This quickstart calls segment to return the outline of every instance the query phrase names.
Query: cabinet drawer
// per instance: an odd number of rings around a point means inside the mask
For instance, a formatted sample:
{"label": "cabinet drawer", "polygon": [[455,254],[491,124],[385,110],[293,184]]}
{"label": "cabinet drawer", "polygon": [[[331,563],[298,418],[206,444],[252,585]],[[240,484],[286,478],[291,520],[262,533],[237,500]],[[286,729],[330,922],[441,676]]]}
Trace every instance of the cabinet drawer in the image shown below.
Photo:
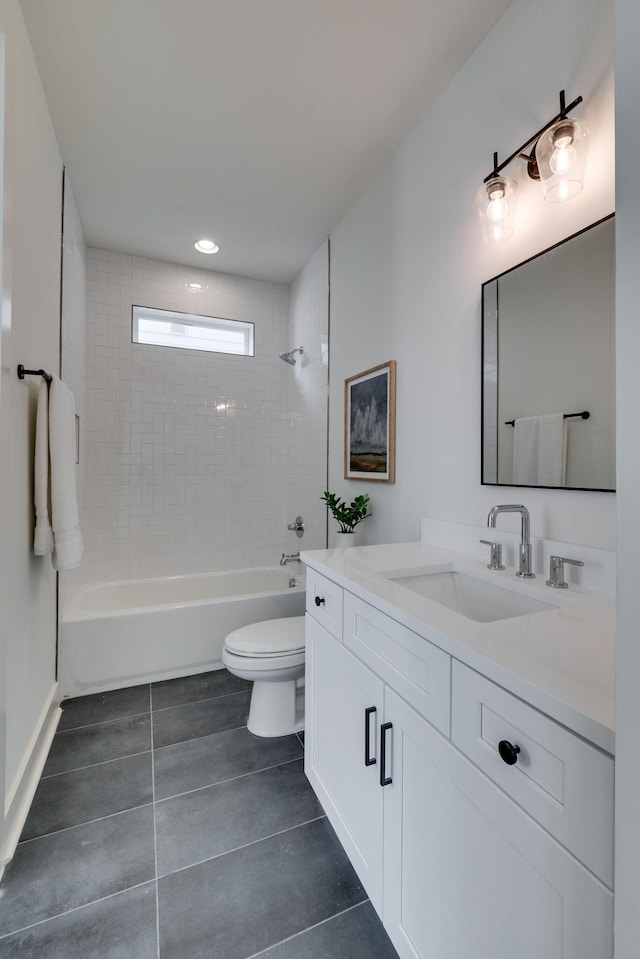
{"label": "cabinet drawer", "polygon": [[317,621],[333,636],[337,639],[342,641],[343,589],[333,582],[314,570],[307,567],[306,574],[306,607],[309,614]]}
{"label": "cabinet drawer", "polygon": [[[462,751],[511,797],[612,889],[613,883],[613,795],[614,765],[612,757],[589,744],[534,708],[454,659],[452,675],[452,741]],[[510,766],[501,756],[497,747],[502,739],[520,750],[513,756],[515,763]]]}
{"label": "cabinet drawer", "polygon": [[344,644],[351,649],[403,698],[439,730],[448,737],[450,729],[450,678],[451,660],[450,656],[417,634],[345,590],[344,597]]}

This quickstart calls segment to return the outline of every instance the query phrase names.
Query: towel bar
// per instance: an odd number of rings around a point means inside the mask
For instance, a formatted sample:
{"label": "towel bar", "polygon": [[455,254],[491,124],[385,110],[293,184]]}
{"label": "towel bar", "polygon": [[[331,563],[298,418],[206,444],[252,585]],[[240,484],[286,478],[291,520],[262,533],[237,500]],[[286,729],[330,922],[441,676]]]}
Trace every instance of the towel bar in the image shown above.
{"label": "towel bar", "polygon": [[50,384],[52,380],[52,376],[43,369],[36,370],[32,370],[26,369],[23,364],[19,364],[17,368],[17,372],[18,378],[22,380],[27,375],[40,375]]}
{"label": "towel bar", "polygon": [[[581,412],[568,414],[563,414],[565,419],[570,418],[574,418],[579,417],[585,420],[590,418],[590,412],[585,410]],[[506,425],[515,426],[515,419],[503,422],[505,426]]]}

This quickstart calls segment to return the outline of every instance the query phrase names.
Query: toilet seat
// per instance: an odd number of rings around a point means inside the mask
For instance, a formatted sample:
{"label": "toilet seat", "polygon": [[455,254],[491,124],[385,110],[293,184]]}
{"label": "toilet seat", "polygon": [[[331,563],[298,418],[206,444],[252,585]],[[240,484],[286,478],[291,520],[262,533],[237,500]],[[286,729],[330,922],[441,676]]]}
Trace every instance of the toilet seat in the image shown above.
{"label": "toilet seat", "polygon": [[250,624],[228,634],[225,640],[225,648],[236,656],[255,659],[265,658],[276,659],[305,652],[304,617],[289,617]]}

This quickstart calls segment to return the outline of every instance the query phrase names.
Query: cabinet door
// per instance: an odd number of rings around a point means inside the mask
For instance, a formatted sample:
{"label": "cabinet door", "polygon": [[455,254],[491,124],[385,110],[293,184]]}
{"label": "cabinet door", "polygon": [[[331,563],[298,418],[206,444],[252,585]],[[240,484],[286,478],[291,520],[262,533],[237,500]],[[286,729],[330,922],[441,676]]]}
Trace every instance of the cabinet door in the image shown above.
{"label": "cabinet door", "polygon": [[385,842],[384,924],[402,959],[459,959],[466,956],[478,959],[607,959],[612,956],[612,897],[611,892],[393,692],[385,690],[386,718],[393,723],[393,783],[384,791]]}
{"label": "cabinet door", "polygon": [[[306,632],[305,772],[375,908],[380,912],[382,899],[382,790],[379,784],[379,732],[383,702],[383,683],[307,613]],[[368,758],[364,750],[368,739]]]}

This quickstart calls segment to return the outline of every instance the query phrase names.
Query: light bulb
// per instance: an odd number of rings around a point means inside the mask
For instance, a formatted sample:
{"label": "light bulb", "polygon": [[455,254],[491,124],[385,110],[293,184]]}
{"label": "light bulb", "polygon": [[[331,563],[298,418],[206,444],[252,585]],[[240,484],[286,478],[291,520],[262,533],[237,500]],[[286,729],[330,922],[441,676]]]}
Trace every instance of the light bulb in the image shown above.
{"label": "light bulb", "polygon": [[506,218],[508,209],[508,205],[504,197],[504,192],[499,196],[492,196],[489,201],[486,213],[487,219],[491,221],[491,223],[496,224],[502,223]]}
{"label": "light bulb", "polygon": [[549,166],[554,174],[562,176],[566,174],[571,170],[575,163],[577,158],[577,154],[574,144],[575,128],[572,122],[562,122],[553,133],[553,150],[549,158]]}
{"label": "light bulb", "polygon": [[513,220],[517,189],[517,184],[512,178],[496,176],[488,182],[482,184],[476,195],[476,204],[480,220],[483,236],[486,243],[499,243],[510,238],[513,233]]}
{"label": "light bulb", "polygon": [[489,201],[487,205],[486,212],[487,219],[494,224],[502,223],[506,218],[508,210],[508,205],[505,196],[506,192],[504,183],[500,180],[488,183],[487,190],[487,194]]}

